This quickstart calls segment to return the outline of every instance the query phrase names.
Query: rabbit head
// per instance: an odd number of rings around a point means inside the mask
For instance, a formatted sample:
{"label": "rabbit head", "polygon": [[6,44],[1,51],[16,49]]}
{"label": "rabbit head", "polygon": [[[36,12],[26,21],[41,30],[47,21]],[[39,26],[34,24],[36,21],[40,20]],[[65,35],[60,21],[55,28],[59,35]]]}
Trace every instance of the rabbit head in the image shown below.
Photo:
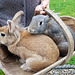
{"label": "rabbit head", "polygon": [[[8,26],[1,27],[0,30],[0,44],[4,44],[4,45],[8,46],[14,43],[18,38],[19,35],[20,37],[19,31],[16,27],[19,23],[21,15],[23,14],[23,11],[20,11],[16,13],[12,20],[8,20],[7,22]],[[19,39],[20,39],[20,38],[19,37]]]}
{"label": "rabbit head", "polygon": [[42,15],[36,15],[38,16],[34,16],[31,21],[30,25],[29,25],[27,30],[31,33],[34,34],[43,33],[47,27],[47,24],[49,20],[49,16],[47,15],[48,16]]}
{"label": "rabbit head", "polygon": [[16,38],[13,32],[14,32],[15,28],[15,26],[13,26],[12,22],[13,24],[13,22],[9,20],[7,21],[8,25],[8,26],[1,27],[0,30],[0,43],[6,45],[7,46],[13,43],[15,43],[13,42],[17,39]]}

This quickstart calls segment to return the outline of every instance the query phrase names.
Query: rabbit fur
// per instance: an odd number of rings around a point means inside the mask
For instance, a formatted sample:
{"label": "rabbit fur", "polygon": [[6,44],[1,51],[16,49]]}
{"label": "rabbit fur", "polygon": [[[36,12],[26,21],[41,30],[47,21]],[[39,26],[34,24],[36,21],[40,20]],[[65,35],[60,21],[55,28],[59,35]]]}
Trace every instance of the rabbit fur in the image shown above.
{"label": "rabbit fur", "polygon": [[30,70],[37,72],[35,71],[39,71],[48,66],[52,64],[58,60],[59,56],[59,50],[57,46],[52,39],[45,35],[33,35],[28,32],[29,31],[24,30],[20,31],[22,30],[18,29],[18,26],[17,26],[20,20],[20,16],[23,14],[20,10],[14,17],[12,20],[8,20],[7,22],[8,26],[6,26],[0,27],[0,44],[2,44],[6,46],[7,46],[8,50],[12,53],[18,56],[26,62],[20,67],[24,70],[27,71],[32,71]]}
{"label": "rabbit fur", "polygon": [[[27,29],[31,34],[42,34],[42,33],[48,36],[53,39],[56,44],[58,47],[60,52],[60,56],[65,56],[68,52],[68,43],[66,38],[62,30],[58,24],[53,18],[48,16],[49,15],[36,15],[38,16],[33,16],[33,17],[30,24]],[[67,26],[71,32],[73,36],[74,40],[75,43],[75,34],[72,30],[72,29]]]}

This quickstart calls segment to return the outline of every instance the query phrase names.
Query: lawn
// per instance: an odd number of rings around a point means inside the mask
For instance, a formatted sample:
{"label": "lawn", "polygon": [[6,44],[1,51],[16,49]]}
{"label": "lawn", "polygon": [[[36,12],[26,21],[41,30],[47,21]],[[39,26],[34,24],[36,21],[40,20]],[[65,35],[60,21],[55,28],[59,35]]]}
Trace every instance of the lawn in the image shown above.
{"label": "lawn", "polygon": [[1,69],[0,70],[0,75],[5,75]]}
{"label": "lawn", "polygon": [[[56,10],[53,12],[58,13],[60,13],[59,17],[60,16],[70,16],[75,17],[75,7],[74,3],[75,5],[75,0],[50,0],[50,9],[52,10]],[[71,58],[71,60],[66,64],[70,64],[73,65],[71,64],[75,65],[75,56]]]}
{"label": "lawn", "polygon": [[74,65],[75,65],[75,56],[73,56],[67,64]]}
{"label": "lawn", "polygon": [[[75,7],[74,3],[75,5],[75,0],[50,0],[50,8],[51,10],[55,10],[56,13],[60,13],[60,16],[70,16],[75,17]],[[75,56],[73,57],[72,57],[70,61],[69,60],[68,64],[72,64],[70,65],[74,64],[75,66]],[[0,75],[5,75],[1,69],[0,71]]]}
{"label": "lawn", "polygon": [[66,16],[70,16],[75,17],[75,0],[50,0],[50,9],[52,10],[56,10],[54,11],[60,13],[60,16],[64,16],[62,15]]}

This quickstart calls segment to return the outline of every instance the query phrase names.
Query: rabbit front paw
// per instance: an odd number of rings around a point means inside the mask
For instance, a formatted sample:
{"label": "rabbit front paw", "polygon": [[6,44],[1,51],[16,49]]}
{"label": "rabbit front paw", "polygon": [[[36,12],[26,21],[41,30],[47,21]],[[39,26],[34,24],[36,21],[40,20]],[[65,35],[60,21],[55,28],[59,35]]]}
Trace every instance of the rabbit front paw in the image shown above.
{"label": "rabbit front paw", "polygon": [[20,68],[27,72],[32,72],[33,71],[30,67],[26,65],[26,63],[23,64],[23,66],[22,64]]}
{"label": "rabbit front paw", "polygon": [[21,59],[19,59],[19,62],[23,64],[24,62],[25,64],[25,60]]}

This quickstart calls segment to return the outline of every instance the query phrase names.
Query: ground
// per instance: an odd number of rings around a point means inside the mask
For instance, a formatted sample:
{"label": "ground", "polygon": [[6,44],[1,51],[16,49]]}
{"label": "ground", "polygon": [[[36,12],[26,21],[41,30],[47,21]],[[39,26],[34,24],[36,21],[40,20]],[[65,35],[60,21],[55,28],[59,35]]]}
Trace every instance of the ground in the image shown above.
{"label": "ground", "polygon": [[[75,0],[50,0],[50,8],[51,10],[55,10],[56,13],[60,13],[60,16],[70,16],[75,17],[75,7],[74,3],[75,5]],[[71,60],[66,64],[72,64],[70,65],[74,64],[75,66],[75,56],[71,58]],[[1,69],[0,71],[0,75],[5,75]]]}

